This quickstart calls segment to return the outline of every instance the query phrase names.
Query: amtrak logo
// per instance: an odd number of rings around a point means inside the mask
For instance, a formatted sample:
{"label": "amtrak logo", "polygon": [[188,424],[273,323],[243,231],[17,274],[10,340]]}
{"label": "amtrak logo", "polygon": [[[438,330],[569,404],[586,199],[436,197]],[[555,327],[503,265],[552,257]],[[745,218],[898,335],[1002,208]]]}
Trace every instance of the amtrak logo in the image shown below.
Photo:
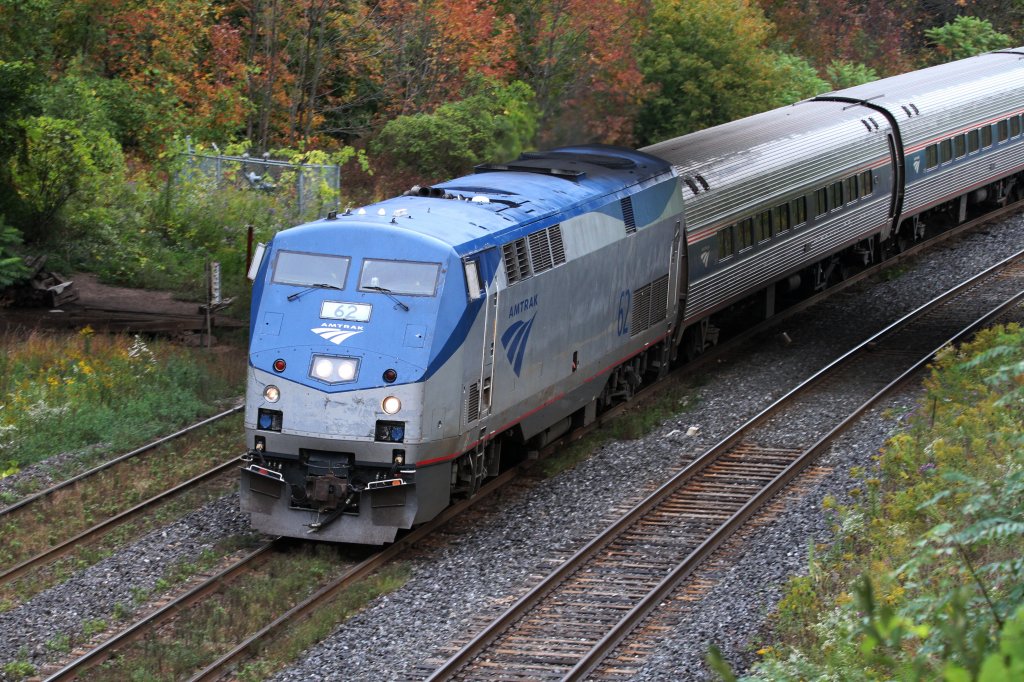
{"label": "amtrak logo", "polygon": [[707,246],[702,249],[700,256],[700,260],[706,268],[709,265],[711,249]]}
{"label": "amtrak logo", "polygon": [[516,375],[520,374],[526,347],[536,314],[527,321],[519,320],[510,325],[508,329],[502,335],[501,342],[506,352],[507,357]]}
{"label": "amtrak logo", "polygon": [[920,165],[921,161],[920,156],[915,156],[913,164],[914,169],[915,173],[919,173],[920,171]]}
{"label": "amtrak logo", "polygon": [[342,344],[346,340],[362,332],[363,328],[357,328],[353,330],[353,328],[342,329],[334,327],[319,327],[311,329],[311,331],[326,340],[338,345]]}

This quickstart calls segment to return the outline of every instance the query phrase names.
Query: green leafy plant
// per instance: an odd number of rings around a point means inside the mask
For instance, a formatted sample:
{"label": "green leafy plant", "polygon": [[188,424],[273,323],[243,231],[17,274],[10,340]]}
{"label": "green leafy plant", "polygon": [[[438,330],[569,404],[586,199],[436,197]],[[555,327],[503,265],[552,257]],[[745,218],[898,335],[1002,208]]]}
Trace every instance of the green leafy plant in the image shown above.
{"label": "green leafy plant", "polygon": [[1016,679],[1024,656],[1019,630],[1024,593],[1024,445],[1024,396],[1018,391],[1024,372],[1024,331],[1015,324],[980,332],[972,343],[941,351],[925,384],[926,394],[904,431],[889,440],[874,469],[858,472],[864,482],[856,502],[844,508],[831,501],[828,510],[837,515],[837,537],[832,547],[808,576],[794,578],[775,618],[779,641],[762,649],[765,656],[746,679],[877,679],[970,681]]}
{"label": "green leafy plant", "polygon": [[971,16],[959,16],[953,21],[940,27],[925,30],[925,35],[936,47],[936,62],[942,62],[965,58],[989,51],[1009,47],[1013,44],[1013,38],[997,31],[989,20]]}

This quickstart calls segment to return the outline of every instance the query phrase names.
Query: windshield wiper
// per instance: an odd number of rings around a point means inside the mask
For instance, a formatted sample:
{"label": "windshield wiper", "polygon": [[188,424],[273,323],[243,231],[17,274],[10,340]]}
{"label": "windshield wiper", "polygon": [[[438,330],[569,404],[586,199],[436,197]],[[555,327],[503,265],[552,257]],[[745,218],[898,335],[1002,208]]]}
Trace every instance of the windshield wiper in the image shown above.
{"label": "windshield wiper", "polygon": [[409,311],[409,307],[404,303],[395,297],[389,289],[377,286],[363,286],[362,289],[376,291],[385,295],[393,301],[405,311]]}
{"label": "windshield wiper", "polygon": [[323,283],[318,283],[310,286],[310,287],[298,292],[293,293],[287,296],[287,301],[293,301],[312,290],[319,289],[326,289],[343,290],[343,288],[335,285]]}

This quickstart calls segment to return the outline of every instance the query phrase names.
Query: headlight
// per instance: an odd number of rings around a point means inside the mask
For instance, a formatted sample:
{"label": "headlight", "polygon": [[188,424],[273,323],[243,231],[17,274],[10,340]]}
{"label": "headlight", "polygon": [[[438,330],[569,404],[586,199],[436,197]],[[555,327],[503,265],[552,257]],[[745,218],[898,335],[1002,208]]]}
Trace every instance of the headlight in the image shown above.
{"label": "headlight", "polygon": [[275,403],[279,400],[280,396],[280,392],[277,386],[271,385],[267,385],[264,390],[263,394],[266,401],[271,403]]}
{"label": "headlight", "polygon": [[382,401],[382,408],[384,412],[390,415],[398,413],[401,408],[401,402],[397,397],[389,396]]}
{"label": "headlight", "polygon": [[313,378],[326,383],[334,383],[351,382],[357,377],[359,361],[355,358],[319,355],[313,356],[309,375]]}

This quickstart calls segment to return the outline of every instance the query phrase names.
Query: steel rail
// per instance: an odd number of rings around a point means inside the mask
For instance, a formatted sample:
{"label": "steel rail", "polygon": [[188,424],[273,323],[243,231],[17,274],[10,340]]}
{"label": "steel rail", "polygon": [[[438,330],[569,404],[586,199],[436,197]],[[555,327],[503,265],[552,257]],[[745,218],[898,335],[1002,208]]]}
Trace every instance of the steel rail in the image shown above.
{"label": "steel rail", "polygon": [[[539,603],[562,582],[612,541],[614,537],[664,500],[673,491],[704,469],[742,439],[746,433],[780,411],[785,404],[879,341],[950,298],[969,289],[1024,256],[1022,251],[988,268],[914,310],[870,337],[836,359],[778,399],[772,404],[750,419],[673,477],[630,511],[603,531],[480,632],[458,652],[452,656],[427,679],[432,681],[450,679]],[[774,492],[762,495],[762,500],[769,499],[814,457],[802,457],[803,464],[780,474],[770,486]],[[979,318],[969,326],[973,328],[988,321],[1024,296],[1023,292]],[[737,521],[727,521],[725,525],[733,530],[754,511],[750,502],[733,516]],[[606,637],[608,642],[601,645],[603,651],[626,636],[617,629]],[[727,535],[722,535],[718,540],[708,538],[703,544],[708,549],[719,546]],[[627,634],[639,619],[638,614],[620,627]],[[843,420],[843,430],[859,416],[859,411]],[[823,438],[807,452],[818,452],[825,442]],[[918,368],[930,360],[936,350],[914,365]],[[657,605],[662,599],[651,596],[644,605]],[[687,574],[691,569],[685,560],[678,571]],[[970,332],[961,330],[954,338]]]}
{"label": "steel rail", "polygon": [[750,500],[715,532],[688,556],[653,590],[631,610],[563,677],[564,681],[581,680],[596,670],[603,661],[629,634],[640,622],[651,614],[701,564],[715,552],[726,540],[780,491],[787,486],[830,445],[853,425],[868,409],[919,373],[942,348],[961,341],[1024,299],[1024,290],[1012,298],[982,316],[941,344],[868,399],[834,428],[803,453],[755,497]]}
{"label": "steel rail", "polygon": [[11,583],[29,571],[52,562],[69,553],[76,547],[97,537],[146,510],[164,502],[185,490],[217,477],[236,467],[240,459],[234,458],[157,495],[98,524],[53,547],[46,550],[0,573],[0,586]]}
{"label": "steel rail", "polygon": [[[192,681],[219,679],[241,660],[250,655],[272,636],[291,624],[298,622],[329,602],[338,594],[385,565],[463,512],[505,485],[517,475],[521,467],[516,467],[485,485],[475,497],[450,507],[435,519],[404,536],[383,551],[354,567],[252,635],[191,678]],[[186,594],[183,599],[172,602],[47,679],[52,680],[68,679],[85,669],[101,662],[115,650],[135,640],[148,630],[204,596],[217,585],[231,578],[258,555],[269,549],[269,544]],[[920,251],[1019,208],[1015,205],[968,222],[939,234],[890,259],[855,274],[838,285],[787,308],[771,318],[742,334],[740,338],[747,338],[774,326],[787,317],[805,309],[834,293],[876,274],[898,262],[914,256]],[[692,478],[711,461],[702,466],[696,461],[678,475]],[[770,407],[740,429],[750,427],[771,416]],[[195,428],[243,409],[239,406],[187,429]],[[726,449],[740,439],[726,438],[713,449]],[[604,422],[610,414],[621,410],[613,409],[597,422]],[[61,485],[65,485],[94,472],[90,471]],[[833,362],[829,367],[839,364],[845,357]],[[177,437],[179,433],[168,436],[167,440]],[[701,360],[712,359],[708,353]],[[920,308],[910,315],[923,312]],[[881,335],[895,325],[890,325]],[[136,452],[118,459],[125,459]],[[639,399],[645,391],[637,394]],[[781,480],[785,473],[775,480]]]}
{"label": "steel rail", "polygon": [[136,622],[126,629],[106,640],[100,645],[68,664],[52,675],[46,678],[47,682],[54,682],[74,679],[90,668],[101,663],[123,647],[139,639],[167,620],[179,611],[195,603],[219,589],[222,584],[230,582],[252,569],[255,563],[266,559],[271,552],[280,550],[281,546],[288,541],[279,537],[272,540],[186,592],[182,595]]}
{"label": "steel rail", "polygon": [[231,668],[247,657],[251,657],[269,639],[287,627],[309,617],[314,612],[330,603],[333,598],[359,581],[388,564],[471,507],[503,488],[520,474],[522,464],[509,470],[482,486],[476,495],[446,508],[439,516],[406,534],[392,544],[353,568],[256,632],[191,678],[188,682],[209,682],[220,679],[231,672]]}
{"label": "steel rail", "polygon": [[0,521],[7,515],[17,510],[51,495],[63,489],[101,472],[115,465],[163,445],[191,432],[239,412],[244,409],[244,405],[238,405],[230,409],[200,421],[150,443],[142,446],[43,490],[28,496],[0,510]]}

